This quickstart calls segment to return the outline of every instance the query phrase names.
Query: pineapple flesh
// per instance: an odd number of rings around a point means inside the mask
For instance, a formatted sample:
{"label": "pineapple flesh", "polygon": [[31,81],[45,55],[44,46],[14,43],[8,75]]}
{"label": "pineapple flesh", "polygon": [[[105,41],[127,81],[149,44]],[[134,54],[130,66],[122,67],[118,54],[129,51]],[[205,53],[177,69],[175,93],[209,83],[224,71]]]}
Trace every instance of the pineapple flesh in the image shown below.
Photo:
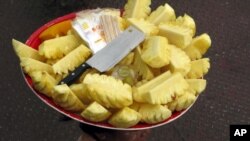
{"label": "pineapple flesh", "polygon": [[195,92],[195,95],[197,95],[201,93],[205,90],[206,86],[206,80],[204,79],[186,79],[186,81],[187,81],[189,85],[189,89]]}
{"label": "pineapple flesh", "polygon": [[210,65],[209,58],[202,58],[204,59],[194,60],[196,61],[191,61],[191,68],[187,75],[187,78],[193,79],[197,79],[202,78],[206,73],[207,75],[208,70],[210,69]]}
{"label": "pineapple flesh", "polygon": [[139,19],[148,17],[149,13],[151,12],[150,3],[151,5],[151,0],[128,0],[124,8],[125,10],[124,14],[124,18],[134,18]]}

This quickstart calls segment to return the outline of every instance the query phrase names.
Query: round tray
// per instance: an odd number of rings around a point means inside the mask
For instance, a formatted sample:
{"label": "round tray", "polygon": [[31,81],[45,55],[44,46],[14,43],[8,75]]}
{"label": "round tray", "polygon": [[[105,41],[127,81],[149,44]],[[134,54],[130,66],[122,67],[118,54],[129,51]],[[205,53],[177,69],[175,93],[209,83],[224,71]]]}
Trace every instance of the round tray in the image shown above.
{"label": "round tray", "polygon": [[[169,123],[175,120],[180,117],[190,109],[192,105],[189,108],[179,112],[173,112],[172,116],[166,120],[162,122],[156,124],[152,124],[140,123],[132,127],[128,128],[118,128],[114,127],[106,122],[102,122],[98,123],[91,122],[84,119],[78,114],[73,113],[65,110],[59,106],[54,103],[52,99],[36,91],[33,87],[31,78],[23,73],[23,75],[26,82],[35,95],[45,103],[49,106],[51,107],[62,114],[75,120],[81,122],[81,123],[90,125],[103,128],[118,130],[140,130],[158,127]],[[35,49],[37,49],[41,42],[39,38],[39,35],[46,29],[55,24],[62,22],[66,20],[74,19],[76,17],[76,13],[71,13],[66,15],[55,19],[49,22],[38,29],[33,33],[31,35],[26,42],[26,44]]]}

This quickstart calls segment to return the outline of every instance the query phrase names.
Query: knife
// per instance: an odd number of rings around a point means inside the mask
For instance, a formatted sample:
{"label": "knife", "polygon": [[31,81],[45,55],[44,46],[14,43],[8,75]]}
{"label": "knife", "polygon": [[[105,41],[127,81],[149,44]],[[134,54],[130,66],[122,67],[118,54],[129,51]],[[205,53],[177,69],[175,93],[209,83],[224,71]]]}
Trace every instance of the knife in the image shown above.
{"label": "knife", "polygon": [[76,79],[80,77],[83,72],[90,68],[94,68],[101,72],[107,71],[115,65],[120,61],[131,51],[142,42],[145,38],[145,34],[136,28],[132,26],[129,26],[125,31],[121,33],[113,40],[109,43],[102,49],[95,54],[89,59],[85,62],[83,63],[62,80],[59,82],[59,86],[61,84],[66,84],[71,85]]}

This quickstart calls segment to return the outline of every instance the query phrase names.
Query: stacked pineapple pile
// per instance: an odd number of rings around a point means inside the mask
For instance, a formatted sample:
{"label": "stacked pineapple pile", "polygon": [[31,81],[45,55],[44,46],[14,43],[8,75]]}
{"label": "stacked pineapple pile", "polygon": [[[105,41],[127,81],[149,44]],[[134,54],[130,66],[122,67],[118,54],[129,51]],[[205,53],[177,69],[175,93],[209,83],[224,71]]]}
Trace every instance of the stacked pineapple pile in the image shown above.
{"label": "stacked pineapple pile", "polygon": [[[97,70],[91,69],[87,71],[80,77],[78,81],[69,86],[65,84],[61,85],[57,85],[59,81],[92,55],[90,50],[78,36],[71,29],[68,22],[60,23],[51,27],[42,33],[40,37],[43,41],[38,50],[36,50],[20,42],[13,39],[13,45],[15,50],[21,61],[24,72],[32,78],[34,88],[38,91],[53,99],[54,102],[65,109],[79,114],[85,119],[94,122],[107,122],[116,127],[125,128],[133,126],[141,122],[149,124],[154,124],[162,122],[170,117],[174,111],[181,111],[193,104],[197,97],[206,88],[206,80],[202,78],[208,71],[210,67],[209,58],[201,58],[207,51],[211,44],[211,38],[205,33],[195,37],[196,27],[193,18],[186,14],[176,18],[175,12],[171,6],[167,4],[158,7],[155,11],[151,12],[150,5],[152,0],[128,0],[123,17],[118,17],[123,30],[131,24],[144,32],[146,36],[146,40],[113,68],[109,71],[101,75]],[[124,68],[119,70],[118,68]]]}

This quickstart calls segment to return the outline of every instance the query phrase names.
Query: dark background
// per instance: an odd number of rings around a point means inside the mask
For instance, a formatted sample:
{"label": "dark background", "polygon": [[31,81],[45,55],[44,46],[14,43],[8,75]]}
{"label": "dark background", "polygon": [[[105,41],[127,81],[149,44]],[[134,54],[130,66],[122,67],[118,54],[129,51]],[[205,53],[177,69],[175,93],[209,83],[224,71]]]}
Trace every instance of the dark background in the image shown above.
{"label": "dark background", "polygon": [[[202,93],[195,105],[183,116],[177,120],[167,125],[152,130],[152,134],[148,140],[151,141],[162,141],[166,140],[173,141],[229,141],[229,124],[250,124],[250,79],[249,75],[250,69],[250,38],[249,17],[250,12],[249,8],[250,4],[250,0],[184,0],[152,0],[152,8],[154,9],[159,5],[168,2],[176,11],[177,15],[182,15],[186,12],[195,19],[197,26],[197,33],[200,34],[206,31],[211,37],[213,42],[212,47],[206,55],[211,59],[211,70],[207,76],[208,84],[206,91]],[[39,27],[51,20],[55,18],[77,10],[89,8],[106,7],[122,8],[126,0],[25,0],[0,0],[0,79],[0,141],[12,141],[16,140],[25,141],[74,141],[80,136],[81,132],[77,122],[73,121],[63,122],[58,121],[60,114],[46,105],[33,94],[26,84],[22,76],[17,57],[15,55],[11,45],[11,39],[15,38],[21,41],[25,42],[29,35]]]}

